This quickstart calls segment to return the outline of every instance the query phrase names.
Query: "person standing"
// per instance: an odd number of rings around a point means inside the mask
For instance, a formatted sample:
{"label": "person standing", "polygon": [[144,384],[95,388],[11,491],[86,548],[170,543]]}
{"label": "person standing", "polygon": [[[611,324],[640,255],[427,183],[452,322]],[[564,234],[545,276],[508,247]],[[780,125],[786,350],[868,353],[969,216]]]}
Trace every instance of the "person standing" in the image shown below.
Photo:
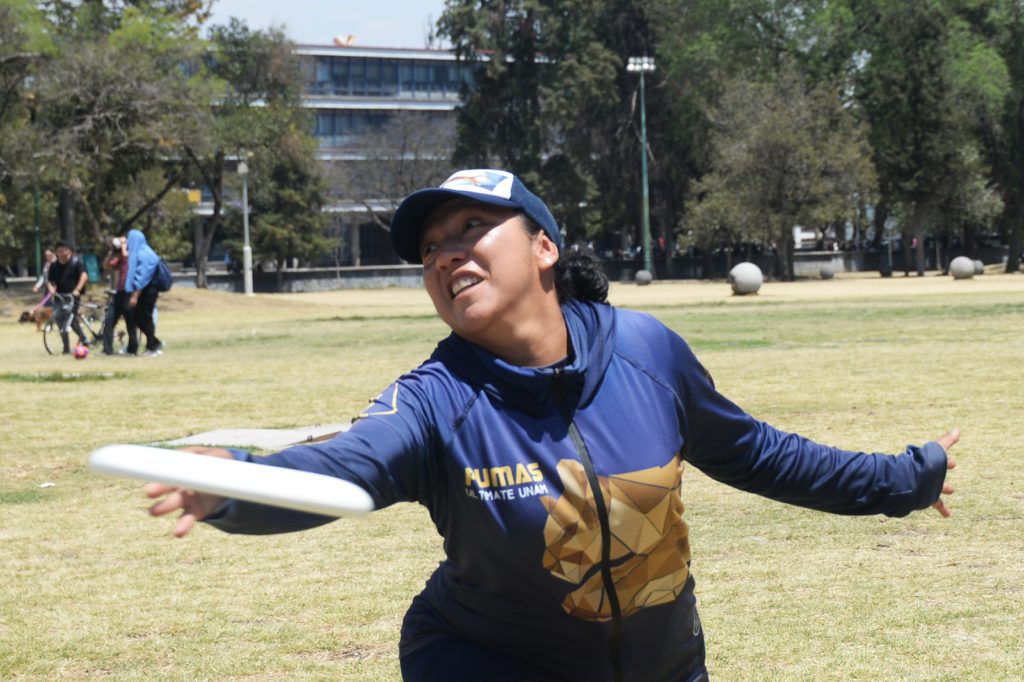
{"label": "person standing", "polygon": [[112,284],[115,291],[112,307],[107,313],[104,320],[103,337],[103,353],[107,355],[113,354],[113,333],[119,319],[123,318],[126,324],[128,337],[128,344],[124,352],[130,355],[136,355],[138,350],[138,335],[134,312],[129,304],[129,295],[125,290],[128,271],[128,260],[127,239],[123,236],[114,239],[111,250],[105,263],[105,267],[114,274]]}
{"label": "person standing", "polygon": [[136,326],[146,338],[146,348],[144,355],[149,357],[161,355],[164,344],[156,337],[154,313],[159,294],[155,277],[160,258],[148,243],[145,236],[140,230],[132,229],[127,234],[128,266],[125,283],[125,291],[129,296],[128,305],[133,313]]}
{"label": "person standing", "polygon": [[[557,222],[543,201],[506,170],[474,169],[457,172],[441,186],[406,196],[391,220],[391,240],[398,256],[423,266],[423,287],[451,332],[420,367],[395,380],[346,431],[323,443],[297,445],[270,456],[220,449],[192,448],[203,454],[336,476],[364,488],[379,510],[399,502],[418,502],[427,508],[443,539],[446,556],[407,610],[398,646],[402,677],[409,682],[489,679],[493,682],[570,681],[706,682],[704,631],[697,613],[688,529],[681,492],[684,462],[733,487],[784,502],[838,514],[902,516],[931,507],[944,516],[951,514],[942,497],[954,492],[945,475],[956,463],[946,452],[959,438],[959,430],[895,456],[843,450],[779,430],[750,415],[723,396],[684,340],[653,317],[607,304],[608,280],[593,253],[565,246]],[[145,487],[156,516],[182,511],[173,532],[181,538],[200,520],[227,532],[260,534],[309,529],[332,519],[154,483]]]}
{"label": "person standing", "polygon": [[[46,286],[50,294],[68,294],[72,295],[71,320],[71,327],[78,336],[80,345],[89,346],[88,342],[78,320],[78,314],[82,295],[85,291],[88,280],[88,275],[81,261],[73,252],[72,248],[67,242],[59,241],[55,249],[56,260],[49,265]],[[70,353],[69,336],[63,329],[64,320],[57,320],[62,330],[61,334],[64,355]],[[55,307],[55,319],[60,313],[59,309]]]}
{"label": "person standing", "polygon": [[45,249],[44,254],[44,262],[42,266],[42,269],[32,289],[33,293],[37,292],[44,288],[48,280],[48,274],[51,264],[56,261],[56,255],[52,249]]}

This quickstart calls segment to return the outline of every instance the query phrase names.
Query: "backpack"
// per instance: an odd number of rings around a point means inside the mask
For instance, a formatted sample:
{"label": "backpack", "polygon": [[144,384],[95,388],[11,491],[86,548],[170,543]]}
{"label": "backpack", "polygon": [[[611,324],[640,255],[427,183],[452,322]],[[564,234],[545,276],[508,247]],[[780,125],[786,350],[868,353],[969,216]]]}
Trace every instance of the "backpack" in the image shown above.
{"label": "backpack", "polygon": [[153,278],[158,292],[165,292],[171,289],[173,282],[172,275],[170,270],[163,258],[159,258],[157,268]]}

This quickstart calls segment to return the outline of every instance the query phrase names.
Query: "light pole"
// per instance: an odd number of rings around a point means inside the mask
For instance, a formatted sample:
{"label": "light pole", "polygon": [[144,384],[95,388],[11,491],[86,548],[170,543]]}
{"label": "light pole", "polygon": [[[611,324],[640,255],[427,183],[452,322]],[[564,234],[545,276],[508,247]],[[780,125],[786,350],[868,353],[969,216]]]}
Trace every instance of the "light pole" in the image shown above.
{"label": "light pole", "polygon": [[652,277],[654,273],[651,250],[650,214],[649,205],[646,118],[645,95],[645,73],[655,71],[654,59],[650,57],[630,57],[627,64],[627,72],[639,73],[639,87],[642,143],[641,157],[642,183],[642,209],[643,213],[642,236],[642,246],[644,254],[644,268]]}
{"label": "light pole", "polygon": [[252,256],[252,252],[250,244],[249,225],[249,215],[247,181],[249,170],[247,163],[244,160],[238,163],[237,171],[242,180],[242,205],[244,238],[243,255],[243,270],[244,292],[246,296],[253,296]]}
{"label": "light pole", "polygon": [[[39,191],[38,186],[38,169],[34,167],[33,180],[34,229],[35,253],[35,263],[37,276],[42,273],[42,253],[41,240],[40,217]],[[34,130],[37,120],[37,103],[35,93],[30,91],[27,96],[30,116],[30,122]]]}

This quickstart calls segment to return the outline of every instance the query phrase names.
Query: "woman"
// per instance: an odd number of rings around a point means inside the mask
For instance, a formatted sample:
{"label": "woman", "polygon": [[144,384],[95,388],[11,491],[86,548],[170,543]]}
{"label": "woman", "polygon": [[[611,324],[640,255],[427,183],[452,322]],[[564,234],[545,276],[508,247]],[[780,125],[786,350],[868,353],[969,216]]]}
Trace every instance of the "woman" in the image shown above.
{"label": "woman", "polygon": [[[440,187],[407,196],[393,218],[392,241],[399,256],[423,264],[424,285],[439,315],[453,331],[422,366],[394,382],[347,432],[324,444],[298,446],[264,458],[236,451],[237,458],[342,477],[368,490],[378,509],[403,500],[426,505],[444,539],[446,558],[406,613],[399,645],[403,677],[410,680],[706,680],[703,636],[695,606],[688,539],[679,493],[683,460],[731,485],[787,502],[838,513],[903,515],[930,505],[949,515],[939,493],[953,492],[944,479],[957,433],[894,457],[859,454],[822,446],[759,422],[722,397],[682,339],[649,316],[606,306],[607,281],[592,256],[563,248],[558,226],[544,203],[507,172],[478,170],[457,172]],[[307,529],[330,519],[149,484],[148,496],[167,496],[151,508],[155,516],[183,510],[174,534],[184,536],[199,518],[228,532],[265,533]]]}
{"label": "woman", "polygon": [[111,285],[114,292],[114,297],[104,318],[103,335],[103,354],[114,355],[114,331],[120,318],[124,318],[127,336],[127,346],[117,351],[129,355],[136,355],[138,348],[138,337],[135,313],[129,304],[130,294],[125,290],[128,276],[129,261],[127,239],[124,235],[112,239],[112,247],[105,260],[104,269],[111,273]]}
{"label": "woman", "polygon": [[145,356],[151,357],[161,355],[163,348],[163,344],[156,335],[155,326],[155,312],[159,291],[156,281],[156,275],[160,258],[150,246],[145,236],[140,230],[132,229],[127,234],[128,263],[124,290],[128,297],[128,307],[133,311],[135,324],[140,332],[146,337]]}

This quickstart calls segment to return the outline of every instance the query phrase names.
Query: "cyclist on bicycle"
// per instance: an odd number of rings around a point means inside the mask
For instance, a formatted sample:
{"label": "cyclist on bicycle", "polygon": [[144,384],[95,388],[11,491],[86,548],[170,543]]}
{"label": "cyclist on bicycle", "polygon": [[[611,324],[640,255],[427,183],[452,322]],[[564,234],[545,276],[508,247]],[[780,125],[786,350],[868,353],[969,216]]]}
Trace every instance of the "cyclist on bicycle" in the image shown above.
{"label": "cyclist on bicycle", "polygon": [[[59,241],[55,248],[57,259],[49,266],[47,286],[48,290],[51,294],[71,294],[73,298],[73,306],[70,312],[72,319],[71,327],[78,336],[80,344],[88,346],[88,341],[77,319],[81,301],[81,296],[85,291],[88,280],[88,275],[80,259],[74,255],[72,248],[67,242]],[[62,332],[63,354],[70,354],[69,338],[66,332]]]}

